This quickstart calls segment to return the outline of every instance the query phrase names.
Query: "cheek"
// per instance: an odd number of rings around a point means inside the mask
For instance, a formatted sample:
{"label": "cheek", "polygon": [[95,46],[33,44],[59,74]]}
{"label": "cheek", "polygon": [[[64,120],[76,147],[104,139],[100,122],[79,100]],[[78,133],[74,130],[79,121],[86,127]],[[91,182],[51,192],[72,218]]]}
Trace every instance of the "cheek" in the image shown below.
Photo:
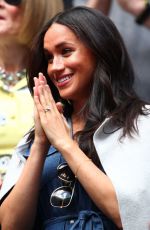
{"label": "cheek", "polygon": [[10,6],[8,9],[7,7],[8,13],[9,14],[11,18],[16,18],[19,14],[20,16],[20,9],[18,7],[14,6]]}
{"label": "cheek", "polygon": [[92,75],[93,75],[94,72],[96,67],[96,63],[94,59],[95,58],[92,58],[87,56],[83,58],[82,62],[79,63],[79,67],[80,71],[87,75],[87,76]]}
{"label": "cheek", "polygon": [[76,68],[81,65],[82,59],[77,55],[72,55],[72,56],[65,60],[65,66],[68,67]]}
{"label": "cheek", "polygon": [[9,18],[12,22],[13,21],[14,28],[15,27],[17,27],[21,25],[22,18],[22,14],[20,9],[18,7],[12,6],[9,8],[8,16],[9,14]]}
{"label": "cheek", "polygon": [[96,65],[96,61],[95,57],[89,49],[84,49],[86,48],[82,49],[81,49],[79,53],[76,55],[74,57],[73,62],[72,60],[73,65],[78,66],[78,68],[82,71],[86,72],[90,71],[90,73],[94,71]]}
{"label": "cheek", "polygon": [[87,53],[87,56],[85,58],[85,62],[84,62],[88,72],[90,73],[88,74],[90,74],[94,75],[92,74],[96,71],[95,70],[97,63],[95,56],[93,54],[89,53],[89,56]]}

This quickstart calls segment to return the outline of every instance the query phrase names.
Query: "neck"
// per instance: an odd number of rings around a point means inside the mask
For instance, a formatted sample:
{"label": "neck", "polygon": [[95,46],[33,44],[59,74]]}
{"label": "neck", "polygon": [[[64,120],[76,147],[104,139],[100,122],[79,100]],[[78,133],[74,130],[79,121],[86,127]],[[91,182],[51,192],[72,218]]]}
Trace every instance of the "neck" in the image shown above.
{"label": "neck", "polygon": [[82,129],[84,128],[85,122],[85,117],[83,113],[82,114],[82,110],[85,104],[85,100],[80,101],[82,100],[80,100],[77,104],[77,102],[73,102],[73,107],[72,122],[72,126],[74,135],[77,131],[83,130]]}
{"label": "neck", "polygon": [[84,107],[86,103],[87,99],[83,99],[85,98],[78,100],[76,100],[72,101],[73,107],[73,115],[76,116],[77,114],[77,117],[80,113],[81,115],[81,112]]}
{"label": "neck", "polygon": [[8,45],[0,46],[0,67],[6,71],[4,72],[10,73],[14,73],[23,69],[26,67],[27,59],[27,51],[28,53],[27,47],[26,47],[23,45],[14,44],[10,44]]}
{"label": "neck", "polygon": [[13,89],[17,84],[17,83],[25,77],[25,70],[27,63],[27,55],[28,51],[26,46],[14,42],[13,41],[11,45],[9,42],[6,46],[6,43],[2,45],[0,45],[0,79],[1,87],[4,90],[9,92],[13,90]]}

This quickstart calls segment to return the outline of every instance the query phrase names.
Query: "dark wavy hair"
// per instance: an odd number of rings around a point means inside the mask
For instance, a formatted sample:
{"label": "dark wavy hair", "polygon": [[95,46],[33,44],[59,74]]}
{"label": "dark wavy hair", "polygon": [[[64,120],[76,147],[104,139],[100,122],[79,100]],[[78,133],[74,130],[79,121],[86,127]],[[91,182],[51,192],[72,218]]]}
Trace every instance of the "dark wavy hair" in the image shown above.
{"label": "dark wavy hair", "polygon": [[[43,72],[51,89],[55,101],[60,101],[61,99],[58,91],[49,78],[47,72],[47,66],[48,64],[45,57],[43,47],[43,40],[46,32],[53,23],[58,23],[66,26],[72,30],[80,40],[82,42],[93,52],[97,61],[97,65],[94,73],[93,74],[93,82],[90,96],[83,110],[84,115],[86,122],[84,129],[77,134],[80,147],[88,156],[92,158],[94,162],[97,162],[97,155],[93,143],[93,135],[98,126],[103,122],[106,117],[111,116],[111,121],[116,126],[123,129],[123,136],[128,135],[132,136],[132,132],[137,131],[136,121],[139,114],[144,114],[142,107],[146,104],[146,103],[139,99],[135,92],[133,87],[134,81],[134,72],[127,52],[123,41],[118,31],[112,21],[106,16],[99,11],[88,7],[75,7],[58,14],[48,21],[35,40],[32,49],[32,54],[30,58],[30,64],[28,70],[28,85],[31,92],[33,95],[33,85],[34,87],[33,77],[38,75],[39,72]],[[67,101],[63,101],[65,105],[64,113],[66,117],[71,116],[72,109],[70,105]]]}

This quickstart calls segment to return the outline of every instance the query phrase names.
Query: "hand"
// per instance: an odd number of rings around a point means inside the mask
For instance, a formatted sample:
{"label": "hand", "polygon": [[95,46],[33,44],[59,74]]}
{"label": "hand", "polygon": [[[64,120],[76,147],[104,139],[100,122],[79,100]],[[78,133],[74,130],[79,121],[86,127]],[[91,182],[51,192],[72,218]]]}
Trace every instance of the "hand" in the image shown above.
{"label": "hand", "polygon": [[41,74],[40,73],[39,78],[35,78],[35,81],[37,86],[35,90],[34,98],[35,104],[39,117],[41,128],[39,129],[43,131],[50,143],[58,149],[64,144],[68,142],[67,141],[71,140],[70,135],[70,130],[66,121],[62,113],[63,112],[63,108],[60,102],[56,103],[55,102],[53,98],[49,87],[47,84],[45,77]]}
{"label": "hand", "polygon": [[126,11],[136,16],[138,15],[144,10],[145,6],[145,0],[117,0],[117,1],[122,8]]}
{"label": "hand", "polygon": [[38,111],[36,107],[35,100],[36,100],[35,98],[39,95],[38,90],[38,88],[40,84],[44,84],[45,79],[43,78],[42,74],[39,74],[39,79],[35,78],[34,79],[35,87],[33,88],[34,94],[34,115],[35,131],[35,137],[34,142],[35,142],[41,145],[48,145],[48,140],[43,129],[41,125],[40,117]]}

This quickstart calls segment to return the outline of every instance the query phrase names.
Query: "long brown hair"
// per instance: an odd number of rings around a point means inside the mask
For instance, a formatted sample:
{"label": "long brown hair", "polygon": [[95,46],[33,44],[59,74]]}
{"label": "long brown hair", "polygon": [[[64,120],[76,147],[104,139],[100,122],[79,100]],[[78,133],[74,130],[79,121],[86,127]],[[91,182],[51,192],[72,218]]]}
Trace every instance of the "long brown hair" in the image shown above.
{"label": "long brown hair", "polygon": [[[77,7],[58,14],[47,23],[40,33],[35,42],[33,47],[31,59],[30,61],[28,82],[31,93],[33,93],[33,76],[37,76],[38,72],[43,72],[46,77],[55,101],[61,100],[58,91],[51,81],[47,74],[47,62],[44,55],[43,44],[44,35],[50,26],[54,23],[58,23],[66,26],[72,30],[84,44],[90,48],[94,54],[97,61],[97,66],[93,75],[93,83],[90,96],[83,110],[84,116],[86,123],[84,129],[77,134],[79,144],[82,150],[97,164],[98,159],[93,142],[93,134],[106,117],[112,116],[111,122],[118,128],[122,128],[123,130],[122,136],[128,135],[132,137],[132,133],[137,131],[136,121],[139,114],[145,114],[148,112],[143,110],[145,102],[139,99],[134,90],[134,72],[126,49],[123,41],[117,29],[110,19],[97,10],[85,7]],[[71,106],[65,100],[65,116],[71,116]]]}

